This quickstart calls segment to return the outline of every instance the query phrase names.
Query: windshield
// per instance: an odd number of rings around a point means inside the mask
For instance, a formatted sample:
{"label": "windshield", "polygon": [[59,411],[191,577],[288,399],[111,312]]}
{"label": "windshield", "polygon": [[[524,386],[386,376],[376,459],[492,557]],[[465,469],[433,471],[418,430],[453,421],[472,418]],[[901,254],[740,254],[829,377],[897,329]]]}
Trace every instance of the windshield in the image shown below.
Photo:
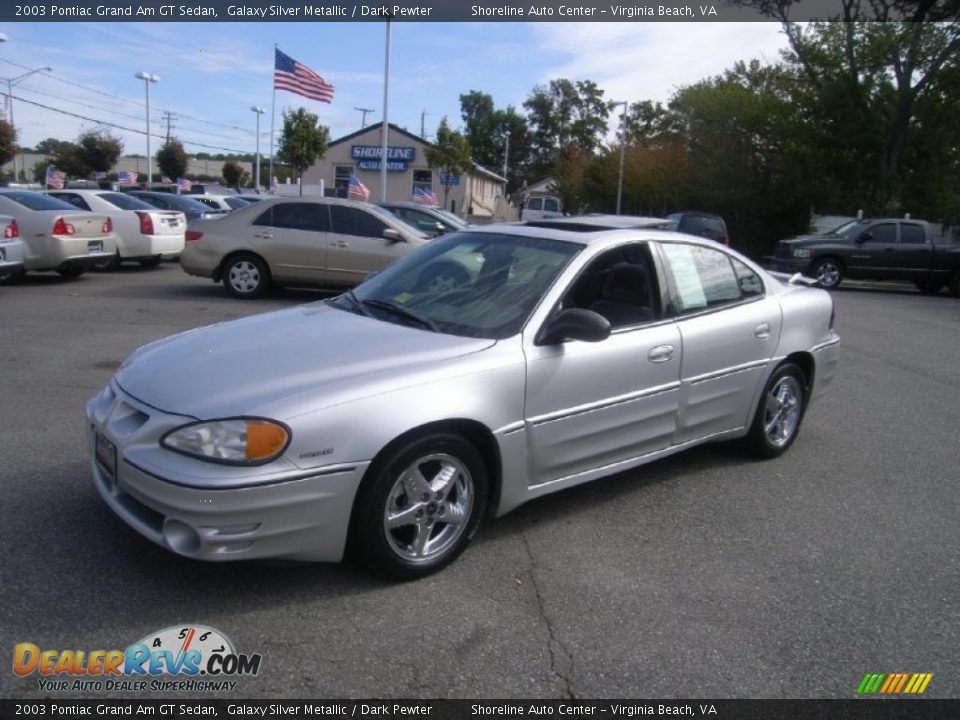
{"label": "windshield", "polygon": [[464,220],[450,212],[442,209],[437,208],[433,210],[443,217],[456,228],[463,228],[467,226],[467,224]]}
{"label": "windshield", "polygon": [[852,220],[830,230],[827,234],[840,235],[846,235],[856,228],[863,221],[856,220]]}
{"label": "windshield", "polygon": [[125,193],[110,192],[98,194],[100,198],[118,208],[126,210],[155,210],[153,206],[137,198]]}
{"label": "windshield", "polygon": [[28,191],[21,192],[7,192],[3,193],[4,196],[32,210],[66,210],[77,211],[76,207],[65,201],[50,196]]}
{"label": "windshield", "polygon": [[518,333],[545,293],[565,266],[584,247],[578,244],[548,239],[511,236],[498,233],[455,233],[433,241],[393,264],[349,293],[331,301],[333,306],[386,321],[420,327],[439,332],[475,338],[502,339]]}

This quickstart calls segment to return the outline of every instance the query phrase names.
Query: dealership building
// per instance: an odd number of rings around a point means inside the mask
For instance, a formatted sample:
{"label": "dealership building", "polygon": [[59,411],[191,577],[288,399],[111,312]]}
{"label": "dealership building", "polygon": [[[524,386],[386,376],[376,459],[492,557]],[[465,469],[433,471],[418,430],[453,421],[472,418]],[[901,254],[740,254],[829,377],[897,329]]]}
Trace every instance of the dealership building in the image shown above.
{"label": "dealership building", "polygon": [[[390,123],[388,132],[387,201],[410,201],[418,189],[432,191],[445,208],[472,222],[489,222],[515,219],[516,213],[505,199],[505,178],[478,165],[466,173],[450,176],[429,167],[425,152],[431,143]],[[380,157],[382,152],[381,121],[331,142],[323,158],[303,173],[303,185],[322,185],[327,195],[346,197],[351,174],[355,174],[369,190],[371,201],[379,200],[381,181]]]}

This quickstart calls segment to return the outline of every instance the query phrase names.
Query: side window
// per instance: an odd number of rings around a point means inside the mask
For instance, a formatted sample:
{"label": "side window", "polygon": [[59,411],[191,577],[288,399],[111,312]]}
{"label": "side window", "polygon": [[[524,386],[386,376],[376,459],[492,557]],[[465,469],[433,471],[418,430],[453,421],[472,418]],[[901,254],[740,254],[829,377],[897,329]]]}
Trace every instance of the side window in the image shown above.
{"label": "side window", "polygon": [[679,304],[678,310],[683,314],[709,309],[742,300],[741,286],[730,259],[725,253],[702,247],[672,243],[663,243],[662,248],[667,261],[668,270],[675,286]]}
{"label": "side window", "polygon": [[541,210],[543,200],[539,197],[529,198],[528,204],[528,208],[532,210]]}
{"label": "side window", "polygon": [[327,206],[319,203],[305,203],[293,202],[291,203],[278,203],[268,208],[254,221],[253,225],[305,231],[324,232],[329,231],[329,217],[327,211]]}
{"label": "side window", "polygon": [[731,259],[738,282],[741,294],[743,298],[748,298],[764,295],[764,286],[760,277],[746,265],[735,258]]}
{"label": "side window", "polygon": [[872,226],[869,230],[870,236],[868,242],[875,243],[896,243],[897,239],[896,234],[896,225],[893,223],[885,223]]}
{"label": "side window", "polygon": [[148,201],[156,207],[163,209],[170,209],[170,205],[166,199],[155,196],[151,196]]}
{"label": "side window", "polygon": [[559,212],[559,205],[557,199],[553,198],[544,198],[544,210],[552,212]]}
{"label": "side window", "polygon": [[72,193],[65,193],[54,196],[69,203],[79,209],[89,211],[90,208],[86,201],[79,195]]}
{"label": "side window", "polygon": [[333,233],[378,238],[382,239],[384,230],[388,227],[386,223],[369,213],[358,208],[339,205],[330,206],[331,214],[331,222]]}
{"label": "side window", "polygon": [[903,244],[922,244],[927,243],[923,226],[911,223],[901,223],[901,229],[900,242]]}
{"label": "side window", "polygon": [[659,302],[655,275],[647,246],[637,244],[618,247],[602,253],[589,264],[568,289],[561,302],[562,308],[584,308],[599,313],[609,321],[613,329],[638,325],[657,319]]}

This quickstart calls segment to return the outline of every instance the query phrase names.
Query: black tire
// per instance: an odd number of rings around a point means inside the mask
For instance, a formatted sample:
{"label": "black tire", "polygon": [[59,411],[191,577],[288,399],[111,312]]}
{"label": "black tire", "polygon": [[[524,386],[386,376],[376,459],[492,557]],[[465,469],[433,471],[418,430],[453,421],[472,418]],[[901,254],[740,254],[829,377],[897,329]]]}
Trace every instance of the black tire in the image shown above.
{"label": "black tire", "polygon": [[[358,491],[352,514],[349,547],[351,555],[374,572],[391,578],[409,580],[429,575],[451,563],[465,548],[475,533],[486,511],[489,489],[485,463],[477,449],[458,434],[438,433],[413,439],[388,450],[370,466]],[[412,467],[417,467],[430,488],[412,479],[402,480]],[[388,515],[392,511],[397,524],[388,531]],[[448,522],[444,519],[458,518],[460,522]]]}
{"label": "black tire", "polygon": [[96,271],[110,271],[118,269],[121,264],[121,258],[118,252],[106,260],[99,262],[92,266],[92,269]]}
{"label": "black tire", "polygon": [[151,268],[159,266],[163,258],[160,255],[142,259],[138,260],[140,265],[145,268]]}
{"label": "black tire", "polygon": [[[774,370],[767,382],[761,395],[750,430],[745,439],[745,445],[749,452],[758,458],[774,458],[784,453],[794,442],[798,434],[807,404],[808,396],[807,378],[800,367],[793,363],[787,361]],[[777,397],[783,397],[779,404]],[[779,423],[781,430],[777,429]]]}
{"label": "black tire", "polygon": [[19,270],[15,270],[4,273],[0,273],[0,285],[12,285],[17,283],[24,278],[25,274],[26,274],[24,270],[20,269]]}
{"label": "black tire", "polygon": [[841,261],[832,257],[826,257],[814,261],[811,265],[810,276],[816,279],[819,287],[829,290],[836,289],[840,284],[844,275],[845,269]]}
{"label": "black tire", "polygon": [[949,290],[953,296],[960,297],[960,269],[954,273],[949,282]]}
{"label": "black tire", "polygon": [[222,274],[222,282],[228,293],[237,298],[244,299],[252,299],[262,296],[269,288],[271,283],[269,270],[265,262],[256,255],[242,253],[231,256],[224,262]]}
{"label": "black tire", "polygon": [[440,292],[447,290],[453,290],[461,287],[469,281],[470,277],[468,272],[460,265],[450,262],[439,262],[425,268],[418,279],[417,284],[418,289],[425,291]]}
{"label": "black tire", "polygon": [[57,273],[66,279],[73,279],[77,278],[86,272],[87,268],[85,267],[78,267],[74,266],[74,267],[61,268],[57,270]]}

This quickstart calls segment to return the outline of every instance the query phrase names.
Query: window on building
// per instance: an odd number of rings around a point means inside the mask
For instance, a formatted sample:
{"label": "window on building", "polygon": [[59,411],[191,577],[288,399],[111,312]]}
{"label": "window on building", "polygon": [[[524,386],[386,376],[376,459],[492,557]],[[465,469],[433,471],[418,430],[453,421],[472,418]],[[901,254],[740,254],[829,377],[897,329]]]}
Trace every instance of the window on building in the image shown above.
{"label": "window on building", "polygon": [[348,190],[350,177],[354,172],[354,166],[335,166],[335,173],[333,193],[334,197],[348,198]]}
{"label": "window on building", "polygon": [[411,196],[415,195],[417,190],[421,189],[429,192],[433,192],[433,174],[431,170],[419,170],[415,169],[413,172],[413,180],[411,192]]}

